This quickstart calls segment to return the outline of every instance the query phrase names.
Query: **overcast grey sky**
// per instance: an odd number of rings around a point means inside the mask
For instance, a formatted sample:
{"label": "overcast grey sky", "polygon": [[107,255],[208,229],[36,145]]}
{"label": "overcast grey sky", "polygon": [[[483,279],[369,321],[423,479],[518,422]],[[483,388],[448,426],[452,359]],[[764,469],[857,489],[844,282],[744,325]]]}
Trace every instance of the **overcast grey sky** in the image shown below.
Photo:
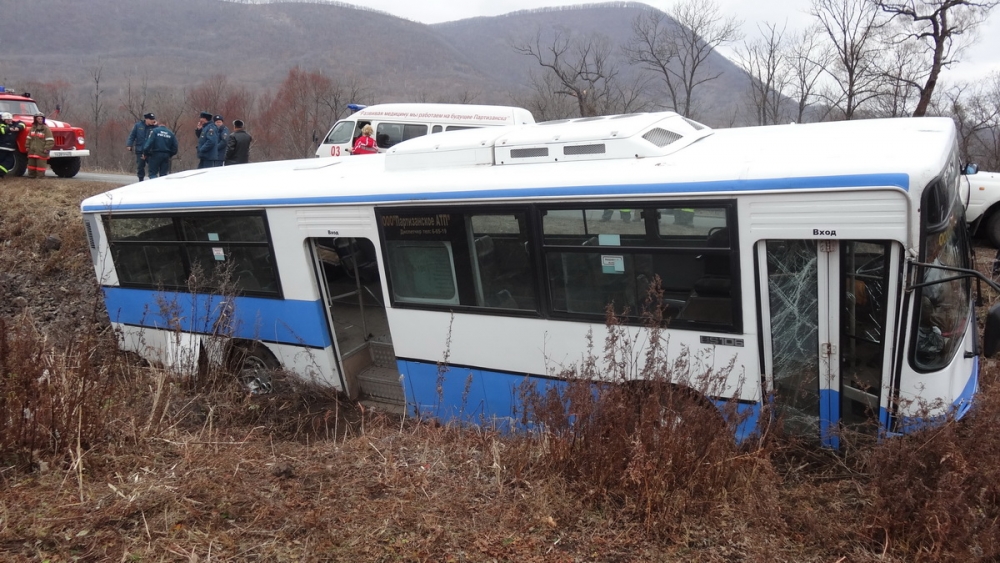
{"label": "overcast grey sky", "polygon": [[[521,10],[552,6],[576,5],[590,3],[585,0],[368,0],[361,1],[344,0],[348,3],[357,4],[423,23],[436,23],[479,16],[491,16]],[[814,21],[808,14],[812,0],[716,0],[725,13],[734,15],[744,21],[744,32],[748,37],[757,34],[757,24],[764,22],[787,24],[787,31],[798,31]],[[983,77],[992,71],[1000,71],[1000,9],[979,30],[978,41],[961,56],[961,62],[945,75],[946,80],[974,80]],[[678,0],[648,0],[644,3],[666,11]]]}

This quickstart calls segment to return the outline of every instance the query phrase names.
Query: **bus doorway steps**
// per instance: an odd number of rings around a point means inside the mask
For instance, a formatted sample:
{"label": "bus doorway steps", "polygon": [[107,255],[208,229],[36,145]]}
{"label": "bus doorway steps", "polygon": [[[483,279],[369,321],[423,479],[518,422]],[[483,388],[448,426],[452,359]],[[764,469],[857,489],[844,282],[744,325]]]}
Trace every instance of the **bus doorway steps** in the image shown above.
{"label": "bus doorway steps", "polygon": [[360,399],[363,401],[367,400],[402,407],[405,403],[402,386],[399,375],[398,370],[394,368],[389,368],[372,365],[357,375],[360,388]]}

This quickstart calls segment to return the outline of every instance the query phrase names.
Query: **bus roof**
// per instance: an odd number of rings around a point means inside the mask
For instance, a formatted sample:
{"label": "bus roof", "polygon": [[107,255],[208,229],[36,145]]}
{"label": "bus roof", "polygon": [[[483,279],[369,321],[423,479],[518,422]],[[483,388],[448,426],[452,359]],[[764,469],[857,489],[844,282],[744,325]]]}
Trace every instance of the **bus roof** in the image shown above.
{"label": "bus roof", "polygon": [[[956,138],[954,123],[948,118],[902,118],[723,129],[700,129],[671,112],[441,133],[402,142],[386,154],[336,160],[314,159],[269,162],[183,172],[121,188],[84,200],[83,212],[259,207],[269,205],[349,204],[393,204],[426,201],[498,201],[512,199],[586,198],[596,201],[616,201],[624,198],[647,199],[655,194],[718,194],[797,189],[887,187],[918,192],[939,174],[951,157]],[[662,146],[656,145],[672,138],[657,128],[680,136]]]}

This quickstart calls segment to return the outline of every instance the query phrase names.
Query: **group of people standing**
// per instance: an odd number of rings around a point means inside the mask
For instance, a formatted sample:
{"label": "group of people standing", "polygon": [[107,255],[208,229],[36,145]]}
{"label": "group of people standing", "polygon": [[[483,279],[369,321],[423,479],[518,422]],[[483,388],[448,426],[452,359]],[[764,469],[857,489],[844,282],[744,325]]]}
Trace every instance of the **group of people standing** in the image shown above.
{"label": "group of people standing", "polygon": [[[213,115],[207,112],[201,112],[195,132],[198,139],[197,144],[198,168],[207,168],[226,165],[240,164],[249,162],[249,155],[252,138],[244,129],[244,121],[236,119],[233,123],[234,129],[231,134],[221,115]],[[135,124],[126,143],[127,150],[135,152],[137,176],[140,182],[145,179],[147,170],[150,179],[169,174],[171,158],[178,153],[178,145],[176,137],[172,131],[162,124],[158,123],[154,113],[145,113],[142,120]]]}
{"label": "group of people standing", "polygon": [[178,153],[178,145],[176,137],[170,129],[156,120],[155,113],[145,113],[142,121],[135,124],[127,140],[126,146],[127,150],[134,152],[136,159],[137,175],[140,182],[144,180],[148,167],[149,178],[153,179],[170,173],[170,159]]}
{"label": "group of people standing", "polygon": [[[26,166],[28,178],[44,178],[50,151],[54,145],[54,137],[50,128],[46,125],[44,113],[34,113],[32,125],[28,131],[26,142],[27,160]],[[25,130],[25,125],[19,121],[14,121],[13,115],[4,111],[0,116],[0,179],[13,170],[16,165],[17,139],[21,132]]]}
{"label": "group of people standing", "polygon": [[249,155],[252,138],[244,129],[244,122],[238,119],[233,122],[234,130],[230,133],[221,115],[213,116],[207,112],[201,112],[195,132],[198,138],[197,153],[199,160],[198,168],[207,168],[221,166],[227,166],[249,162]]}

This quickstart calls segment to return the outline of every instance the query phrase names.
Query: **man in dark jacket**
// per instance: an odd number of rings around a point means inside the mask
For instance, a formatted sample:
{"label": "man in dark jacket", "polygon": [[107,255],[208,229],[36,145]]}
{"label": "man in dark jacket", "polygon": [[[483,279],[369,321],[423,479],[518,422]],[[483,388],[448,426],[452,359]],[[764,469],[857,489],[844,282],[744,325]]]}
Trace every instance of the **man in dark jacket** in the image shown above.
{"label": "man in dark jacket", "polygon": [[149,178],[152,179],[170,174],[170,159],[178,153],[178,144],[174,133],[162,124],[157,124],[149,134],[142,152],[149,168]]}
{"label": "man in dark jacket", "polygon": [[7,112],[3,112],[0,116],[0,180],[16,166],[17,140],[18,136],[25,128],[24,124],[19,121],[13,121],[13,115]]}
{"label": "man in dark jacket", "polygon": [[126,145],[128,151],[134,152],[136,160],[136,168],[139,181],[143,181],[146,175],[146,162],[143,158],[143,148],[150,131],[155,127],[155,115],[152,113],[147,113],[143,115],[143,120],[135,123],[128,137]]}
{"label": "man in dark jacket", "polygon": [[215,166],[223,166],[226,153],[228,140],[230,133],[229,129],[225,126],[223,117],[220,115],[214,115],[214,123],[218,131],[218,140],[217,151]]}
{"label": "man in dark jacket", "polygon": [[218,130],[212,121],[212,114],[205,112],[200,112],[198,128],[199,136],[197,146],[197,155],[199,159],[198,169],[213,167],[217,157],[218,147]]}
{"label": "man in dark jacket", "polygon": [[248,163],[249,159],[250,146],[253,140],[251,135],[244,130],[244,122],[238,119],[234,121],[234,131],[229,137],[227,143],[227,148],[225,156],[225,166]]}

